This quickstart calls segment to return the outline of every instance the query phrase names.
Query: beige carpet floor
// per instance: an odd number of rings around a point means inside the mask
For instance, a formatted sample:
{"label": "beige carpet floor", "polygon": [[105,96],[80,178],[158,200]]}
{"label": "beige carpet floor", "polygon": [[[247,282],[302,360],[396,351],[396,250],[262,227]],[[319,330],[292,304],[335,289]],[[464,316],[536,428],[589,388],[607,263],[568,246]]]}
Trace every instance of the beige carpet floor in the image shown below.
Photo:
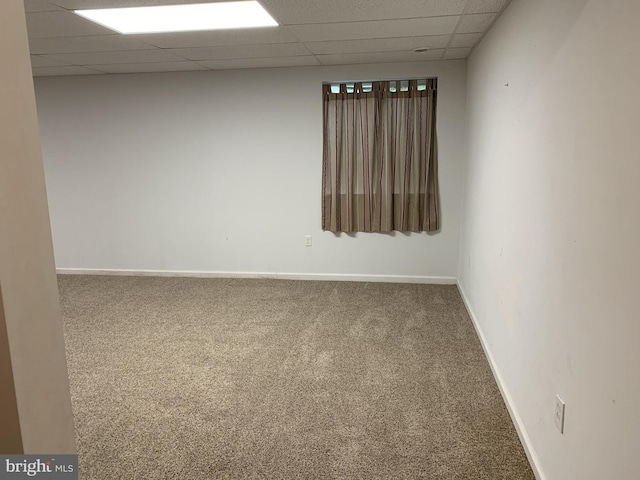
{"label": "beige carpet floor", "polygon": [[456,287],[445,286],[266,280],[60,276],[59,282],[82,479],[413,479],[534,480],[533,475]]}

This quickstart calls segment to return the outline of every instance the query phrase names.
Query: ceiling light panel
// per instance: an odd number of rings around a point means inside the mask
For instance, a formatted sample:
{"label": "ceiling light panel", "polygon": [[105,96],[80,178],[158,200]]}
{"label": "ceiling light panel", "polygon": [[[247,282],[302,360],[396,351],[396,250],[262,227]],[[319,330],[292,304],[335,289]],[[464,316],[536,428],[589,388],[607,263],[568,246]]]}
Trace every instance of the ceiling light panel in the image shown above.
{"label": "ceiling light panel", "polygon": [[194,31],[277,26],[276,22],[257,1],[237,1],[216,3],[141,7],[78,10],[74,12],[87,19],[123,34],[129,34]]}

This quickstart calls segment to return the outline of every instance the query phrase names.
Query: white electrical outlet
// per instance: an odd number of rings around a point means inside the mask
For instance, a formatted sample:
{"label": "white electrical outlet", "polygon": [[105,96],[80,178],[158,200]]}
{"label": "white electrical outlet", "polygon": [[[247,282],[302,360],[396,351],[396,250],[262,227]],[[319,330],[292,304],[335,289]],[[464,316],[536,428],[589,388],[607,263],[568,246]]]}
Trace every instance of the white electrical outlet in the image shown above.
{"label": "white electrical outlet", "polygon": [[312,245],[312,236],[310,235],[306,235],[305,238],[305,246],[307,247],[311,247]]}
{"label": "white electrical outlet", "polygon": [[556,396],[555,409],[554,422],[557,428],[562,435],[564,432],[565,402],[557,394]]}

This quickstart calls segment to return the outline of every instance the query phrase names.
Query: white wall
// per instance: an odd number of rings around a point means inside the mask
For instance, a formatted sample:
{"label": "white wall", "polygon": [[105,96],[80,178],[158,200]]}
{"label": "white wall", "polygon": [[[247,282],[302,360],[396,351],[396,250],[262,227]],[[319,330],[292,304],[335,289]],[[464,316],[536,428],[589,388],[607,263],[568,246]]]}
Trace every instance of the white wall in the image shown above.
{"label": "white wall", "polygon": [[[456,277],[463,176],[466,61],[356,66],[46,78],[35,79],[57,268],[381,275]],[[418,75],[439,76],[438,120],[440,155],[440,177],[443,226],[440,234],[359,234],[355,237],[321,232],[322,81],[405,77]],[[304,247],[305,234],[313,234],[313,248]]]}
{"label": "white wall", "polygon": [[[636,0],[514,0],[471,58],[468,65],[468,100],[469,158],[459,274],[460,281],[515,412],[542,473],[549,480],[640,479],[640,259],[640,129],[640,3]],[[566,403],[566,431],[562,436],[553,425],[554,397],[558,392]]]}

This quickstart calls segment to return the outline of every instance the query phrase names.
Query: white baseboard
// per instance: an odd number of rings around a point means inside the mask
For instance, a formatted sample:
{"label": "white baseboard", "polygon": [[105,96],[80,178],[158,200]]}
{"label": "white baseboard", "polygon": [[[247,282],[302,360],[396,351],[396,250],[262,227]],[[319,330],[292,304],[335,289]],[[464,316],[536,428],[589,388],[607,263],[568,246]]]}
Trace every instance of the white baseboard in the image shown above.
{"label": "white baseboard", "polygon": [[457,286],[481,343],[483,349],[510,416],[514,425],[534,474],[537,480],[546,480],[539,461],[523,423],[521,418],[514,404],[508,389],[505,384],[496,364],[485,336],[474,313],[462,286],[458,279]]}
{"label": "white baseboard", "polygon": [[422,276],[387,275],[345,274],[299,273],[248,272],[200,271],[139,270],[113,269],[57,268],[57,274],[82,275],[143,276],[166,277],[224,278],[262,278],[275,279],[298,280],[341,281],[366,282],[404,283],[427,284],[437,284],[456,285],[456,277]]}

